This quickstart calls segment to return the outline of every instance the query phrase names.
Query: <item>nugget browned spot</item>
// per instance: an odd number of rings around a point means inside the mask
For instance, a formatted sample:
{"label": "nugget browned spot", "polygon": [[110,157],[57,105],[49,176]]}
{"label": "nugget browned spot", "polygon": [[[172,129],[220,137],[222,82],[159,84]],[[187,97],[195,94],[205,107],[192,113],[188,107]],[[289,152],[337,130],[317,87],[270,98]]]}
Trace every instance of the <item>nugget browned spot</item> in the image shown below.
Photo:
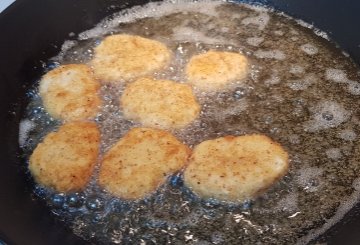
{"label": "nugget browned spot", "polygon": [[83,64],[72,64],[61,66],[52,70],[42,77],[39,88],[40,94],[42,98],[44,106],[51,116],[58,119],[69,121],[87,119],[95,116],[98,112],[101,101],[98,92],[100,85],[94,78],[92,73],[89,67]]}
{"label": "nugget browned spot", "polygon": [[246,57],[238,53],[229,52],[211,51],[205,52],[207,53],[197,55],[192,57],[186,67],[186,72],[187,78],[189,83],[195,85],[199,90],[208,91],[216,91],[223,90],[230,83],[236,80],[241,80],[245,79],[248,73],[249,67],[248,61]]}
{"label": "nugget browned spot", "polygon": [[59,128],[57,132],[50,133],[44,138],[43,142],[38,145],[30,157],[29,169],[36,182],[44,186],[49,187],[61,192],[67,192],[78,191],[84,188],[88,182],[92,173],[94,165],[97,159],[99,149],[100,133],[95,123],[87,122],[74,122],[63,125]]}
{"label": "nugget browned spot", "polygon": [[156,80],[148,78],[141,78],[127,86],[120,100],[121,105],[125,117],[129,119],[141,122],[145,126],[164,128],[180,128],[184,127],[196,119],[200,111],[200,107],[196,99],[190,86],[167,80]]}
{"label": "nugget browned spot", "polygon": [[237,137],[232,136],[228,136],[212,140],[205,141],[196,146],[190,159],[187,167],[184,173],[184,181],[186,185],[192,189],[195,193],[204,198],[215,198],[227,201],[243,201],[247,199],[252,199],[265,190],[284,175],[288,169],[288,154],[280,145],[263,135],[246,135]]}
{"label": "nugget browned spot", "polygon": [[131,80],[146,75],[148,75],[167,66],[170,62],[171,54],[170,50],[163,44],[157,41],[137,36],[123,34],[107,36],[95,49],[95,54],[93,60],[91,61],[91,65],[97,78],[98,78],[104,82],[119,82],[123,80]]}
{"label": "nugget browned spot", "polygon": [[99,184],[115,196],[126,199],[139,199],[155,191],[157,187],[165,182],[167,176],[179,170],[186,164],[190,149],[185,145],[178,141],[174,136],[167,132],[162,130],[147,128],[133,128],[111,148],[105,155],[102,161],[99,178]]}

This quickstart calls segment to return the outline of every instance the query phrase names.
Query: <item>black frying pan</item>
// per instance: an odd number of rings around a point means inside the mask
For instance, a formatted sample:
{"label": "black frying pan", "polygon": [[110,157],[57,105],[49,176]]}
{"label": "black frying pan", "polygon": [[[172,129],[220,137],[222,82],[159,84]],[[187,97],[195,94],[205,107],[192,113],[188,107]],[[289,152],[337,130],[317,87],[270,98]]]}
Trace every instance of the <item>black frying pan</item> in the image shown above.
{"label": "black frying pan", "polygon": [[[125,1],[115,0],[18,0],[0,15],[0,139],[2,143],[0,150],[0,238],[8,244],[87,244],[70,232],[61,222],[54,220],[45,204],[38,200],[33,200],[31,193],[32,186],[25,173],[26,167],[22,159],[18,157],[18,127],[25,101],[24,96],[26,90],[36,78],[40,77],[42,70],[42,63],[59,52],[59,48],[70,32],[78,33],[91,27],[106,16],[123,8],[145,3],[147,0],[131,0],[131,4]],[[319,0],[315,1],[305,0],[267,0],[261,2],[274,7],[293,16],[314,24],[319,28],[329,33],[332,38],[345,50],[349,53],[356,63],[360,64],[360,34],[358,30],[360,2],[348,0]],[[338,224],[318,240],[326,241],[330,244],[360,244],[360,203]]]}

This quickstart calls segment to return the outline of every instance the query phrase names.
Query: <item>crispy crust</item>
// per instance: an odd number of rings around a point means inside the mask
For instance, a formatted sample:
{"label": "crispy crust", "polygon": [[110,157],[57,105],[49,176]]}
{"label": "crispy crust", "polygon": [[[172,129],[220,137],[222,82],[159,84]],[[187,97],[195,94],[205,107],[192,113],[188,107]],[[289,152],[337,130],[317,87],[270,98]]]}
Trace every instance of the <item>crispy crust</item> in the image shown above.
{"label": "crispy crust", "polygon": [[248,73],[249,67],[248,61],[246,57],[238,53],[213,51],[209,51],[205,53],[197,55],[192,57],[186,67],[186,73],[189,83],[193,85],[200,90],[205,91],[219,91],[224,89],[230,83],[236,80],[241,80],[245,79]]}
{"label": "crispy crust", "polygon": [[51,116],[55,118],[70,121],[86,119],[94,117],[97,113],[101,104],[101,101],[98,92],[100,88],[100,84],[95,80],[89,67],[83,64],[70,64],[61,66],[52,70],[42,77],[39,88],[44,106]]}
{"label": "crispy crust", "polygon": [[280,145],[263,135],[247,135],[238,137],[228,136],[212,140],[205,141],[196,146],[190,159],[187,167],[184,173],[184,181],[186,185],[192,189],[195,193],[204,198],[215,198],[226,201],[232,201],[236,202],[254,198],[261,193],[286,174],[289,166],[288,161],[288,154]]}
{"label": "crispy crust", "polygon": [[191,150],[188,147],[177,140],[174,136],[167,132],[162,130],[146,128],[135,128],[131,130],[110,149],[105,155],[102,161],[99,178],[99,184],[114,195],[121,198],[128,199],[140,199],[153,192],[162,184],[165,182],[167,176],[181,169],[186,163]]}
{"label": "crispy crust", "polygon": [[125,80],[131,80],[146,75],[148,75],[156,71],[164,68],[169,64],[171,57],[171,52],[165,45],[157,41],[137,36],[121,34],[106,37],[95,49],[95,55],[91,63],[91,65],[97,78],[104,82],[115,83]]}
{"label": "crispy crust", "polygon": [[180,128],[184,127],[196,119],[200,111],[200,107],[196,99],[190,86],[167,80],[155,80],[148,78],[141,78],[127,86],[120,100],[120,103],[126,118],[133,120],[140,121],[144,126],[162,128]]}
{"label": "crispy crust", "polygon": [[95,123],[85,122],[73,122],[61,126],[57,132],[50,133],[44,138],[43,142],[38,145],[30,157],[29,169],[36,182],[44,186],[52,188],[60,192],[70,192],[82,190],[88,182],[91,175],[98,156],[99,149],[100,133]]}

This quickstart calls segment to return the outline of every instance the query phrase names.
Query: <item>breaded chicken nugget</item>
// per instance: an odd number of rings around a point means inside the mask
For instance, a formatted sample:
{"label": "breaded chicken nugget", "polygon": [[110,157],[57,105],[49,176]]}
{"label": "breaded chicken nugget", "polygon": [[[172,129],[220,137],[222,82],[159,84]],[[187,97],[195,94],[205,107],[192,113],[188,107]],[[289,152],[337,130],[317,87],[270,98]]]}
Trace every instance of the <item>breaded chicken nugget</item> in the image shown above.
{"label": "breaded chicken nugget", "polygon": [[164,183],[167,176],[181,169],[187,161],[190,151],[188,147],[180,142],[171,134],[163,130],[147,128],[133,128],[106,153],[102,161],[99,178],[99,184],[114,195],[121,198],[128,199],[139,199],[155,191],[157,187]]}
{"label": "breaded chicken nugget", "polygon": [[223,90],[226,85],[236,80],[242,80],[246,77],[248,73],[249,67],[248,61],[246,57],[238,53],[213,51],[208,51],[208,52],[194,56],[190,60],[186,67],[186,73],[188,80],[188,82],[192,84],[202,91],[208,91],[206,92]]}
{"label": "breaded chicken nugget", "polygon": [[99,150],[100,133],[95,123],[87,122],[73,122],[64,125],[59,128],[57,132],[50,133],[44,138],[43,142],[38,145],[30,157],[29,169],[36,182],[46,187],[50,187],[60,192],[70,192],[82,190],[88,182],[92,173],[94,165],[96,162]]}
{"label": "breaded chicken nugget", "polygon": [[148,78],[141,78],[127,86],[123,94],[120,99],[120,103],[126,118],[139,121],[145,126],[163,128],[181,128],[192,122],[199,114],[200,108],[190,86],[167,80],[155,80]]}
{"label": "breaded chicken nugget", "polygon": [[92,66],[97,78],[98,78],[104,82],[118,82],[121,80],[131,80],[146,75],[150,74],[167,66],[170,61],[171,53],[169,49],[163,44],[157,41],[137,36],[121,34],[106,37],[95,49],[95,55],[91,63]]}
{"label": "breaded chicken nugget", "polygon": [[197,194],[201,197],[206,198],[214,198],[226,201],[232,201],[236,202],[254,198],[265,190],[284,175],[288,169],[288,154],[280,145],[263,135],[247,135],[238,137],[228,136],[212,140],[205,141],[196,146],[190,159],[187,167],[184,173],[184,183]]}
{"label": "breaded chicken nugget", "polygon": [[43,102],[44,106],[51,116],[58,119],[69,121],[87,119],[93,117],[97,114],[101,101],[98,92],[100,88],[99,82],[95,80],[89,67],[83,64],[71,64],[58,67],[44,75],[41,80],[39,89]]}

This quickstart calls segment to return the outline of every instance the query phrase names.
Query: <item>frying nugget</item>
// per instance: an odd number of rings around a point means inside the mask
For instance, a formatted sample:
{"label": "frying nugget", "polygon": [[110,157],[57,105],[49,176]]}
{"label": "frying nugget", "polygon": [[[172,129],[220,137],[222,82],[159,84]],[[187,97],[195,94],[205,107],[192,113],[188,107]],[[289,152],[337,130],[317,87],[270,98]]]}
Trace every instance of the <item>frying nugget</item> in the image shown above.
{"label": "frying nugget", "polygon": [[248,73],[249,67],[248,61],[246,57],[238,53],[213,51],[209,51],[205,53],[197,55],[192,57],[186,67],[186,74],[189,82],[195,86],[200,90],[210,92],[223,90],[226,85],[236,80],[242,80],[246,77]]}
{"label": "frying nugget", "polygon": [[70,192],[82,190],[88,182],[92,173],[94,165],[97,159],[99,149],[100,133],[95,123],[89,122],[71,122],[60,127],[57,132],[49,133],[44,139],[35,149],[30,158],[29,169],[36,182],[42,185],[56,190],[60,192]]}
{"label": "frying nugget", "polygon": [[118,82],[121,80],[131,80],[146,75],[150,74],[167,66],[170,61],[171,53],[169,49],[163,44],[157,41],[137,36],[123,34],[107,36],[95,49],[95,55],[91,63],[96,76],[96,77],[105,82]]}
{"label": "frying nugget", "polygon": [[141,78],[127,86],[123,94],[120,99],[120,103],[125,117],[133,120],[140,121],[145,126],[163,128],[181,128],[192,122],[199,114],[200,108],[190,86],[167,80],[155,80],[148,78]]}
{"label": "frying nugget", "polygon": [[100,85],[94,78],[90,68],[83,64],[71,64],[58,67],[44,75],[41,80],[39,89],[43,102],[44,106],[51,116],[55,118],[70,121],[86,119],[93,117],[97,114],[101,101],[98,92]]}
{"label": "frying nugget", "polygon": [[133,128],[106,153],[102,161],[99,178],[99,184],[115,196],[126,199],[139,199],[155,191],[157,187],[164,183],[167,176],[181,169],[187,161],[190,151],[188,147],[180,142],[171,134],[163,130],[147,128]]}
{"label": "frying nugget", "polygon": [[201,197],[206,198],[214,198],[226,201],[243,201],[247,199],[252,199],[265,190],[284,175],[288,169],[288,154],[280,145],[263,135],[246,135],[237,137],[232,136],[228,136],[211,140],[205,141],[196,146],[190,159],[189,164],[185,170],[184,175],[184,183],[197,194]]}

